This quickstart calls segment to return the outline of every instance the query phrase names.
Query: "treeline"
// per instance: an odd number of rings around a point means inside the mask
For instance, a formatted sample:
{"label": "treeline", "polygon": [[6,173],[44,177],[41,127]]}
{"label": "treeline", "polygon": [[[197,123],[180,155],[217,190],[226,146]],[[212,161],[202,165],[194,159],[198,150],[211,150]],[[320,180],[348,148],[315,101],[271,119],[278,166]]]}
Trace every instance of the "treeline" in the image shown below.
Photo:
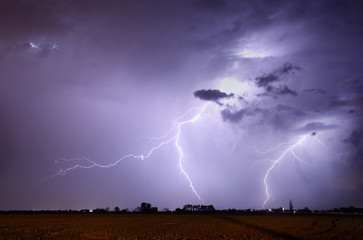
{"label": "treeline", "polygon": [[260,210],[252,209],[228,209],[216,210],[213,205],[197,205],[187,204],[182,207],[184,208],[176,208],[173,212],[167,208],[164,208],[161,212],[157,207],[153,207],[150,203],[142,202],[140,206],[131,211],[127,208],[121,210],[119,207],[115,207],[111,210],[109,207],[103,208],[90,209],[72,210],[20,210],[0,211],[0,214],[35,214],[33,213],[42,214],[86,214],[90,213],[103,214],[126,214],[149,213],[174,213],[178,214],[187,213],[213,213],[236,214],[291,214],[295,213],[300,214],[363,214],[363,208],[357,208],[352,206],[348,207],[337,208],[325,210],[311,210],[306,207],[302,209],[289,209],[287,210],[283,208],[265,209]]}
{"label": "treeline", "polygon": [[186,204],[182,209],[178,208],[174,211],[177,212],[212,212],[216,211],[213,205],[196,205]]}

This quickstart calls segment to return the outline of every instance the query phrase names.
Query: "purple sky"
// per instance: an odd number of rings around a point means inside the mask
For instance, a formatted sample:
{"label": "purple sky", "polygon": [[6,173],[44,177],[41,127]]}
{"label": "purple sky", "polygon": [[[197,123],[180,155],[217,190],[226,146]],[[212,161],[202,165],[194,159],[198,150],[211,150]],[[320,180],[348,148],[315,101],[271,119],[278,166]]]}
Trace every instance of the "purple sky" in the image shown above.
{"label": "purple sky", "polygon": [[[363,22],[361,1],[226,1],[222,0],[170,1],[82,1],[60,0],[50,1],[0,0],[0,209],[74,209],[104,207],[136,208],[143,200],[154,206],[173,209],[187,204],[212,204],[217,208],[264,208],[287,207],[290,198],[296,208],[308,207],[314,209],[350,206],[363,207],[363,111]],[[117,161],[129,153],[134,155]]]}

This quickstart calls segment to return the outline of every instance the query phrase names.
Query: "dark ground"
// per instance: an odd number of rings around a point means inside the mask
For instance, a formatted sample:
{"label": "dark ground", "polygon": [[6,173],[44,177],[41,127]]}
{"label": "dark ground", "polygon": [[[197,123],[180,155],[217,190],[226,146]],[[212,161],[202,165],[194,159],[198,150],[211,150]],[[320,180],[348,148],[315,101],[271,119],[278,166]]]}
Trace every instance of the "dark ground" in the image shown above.
{"label": "dark ground", "polygon": [[361,239],[363,232],[363,217],[355,215],[320,215],[316,214],[306,215],[287,214],[283,215],[259,215],[197,214],[1,214],[0,219],[0,239]]}

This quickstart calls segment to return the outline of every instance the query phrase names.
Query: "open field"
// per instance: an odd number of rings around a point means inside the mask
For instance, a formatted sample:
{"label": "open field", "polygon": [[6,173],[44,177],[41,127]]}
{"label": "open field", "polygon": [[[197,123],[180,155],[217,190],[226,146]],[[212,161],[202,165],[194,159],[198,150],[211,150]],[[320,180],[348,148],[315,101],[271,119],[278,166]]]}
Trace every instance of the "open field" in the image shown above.
{"label": "open field", "polygon": [[326,216],[318,215],[237,215],[215,214],[204,215],[200,214],[77,214],[18,214],[8,215],[0,215],[0,239],[121,239],[362,239],[363,231],[363,217],[351,215],[330,215]]}

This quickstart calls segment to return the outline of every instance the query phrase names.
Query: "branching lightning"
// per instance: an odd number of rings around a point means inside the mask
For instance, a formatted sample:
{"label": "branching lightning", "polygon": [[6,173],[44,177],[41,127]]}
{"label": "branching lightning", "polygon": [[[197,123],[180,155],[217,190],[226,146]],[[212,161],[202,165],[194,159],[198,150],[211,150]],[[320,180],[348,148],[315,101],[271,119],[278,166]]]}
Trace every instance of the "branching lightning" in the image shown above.
{"label": "branching lightning", "polygon": [[[149,137],[150,140],[147,145],[146,148],[154,141],[160,140],[164,140],[157,145],[151,148],[148,152],[144,151],[144,153],[139,155],[135,154],[129,154],[125,155],[116,161],[110,164],[105,165],[97,163],[96,162],[84,157],[80,158],[63,159],[59,159],[56,163],[59,161],[67,162],[82,161],[88,164],[77,164],[71,167],[65,169],[61,169],[56,173],[49,178],[52,178],[58,176],[64,176],[70,172],[78,168],[89,169],[97,167],[100,168],[107,168],[114,167],[122,161],[129,158],[144,160],[148,159],[152,155],[154,151],[172,142],[174,142],[179,154],[178,164],[180,171],[184,176],[188,182],[190,188],[196,197],[201,201],[202,201],[201,197],[196,190],[191,179],[187,173],[184,169],[183,164],[183,152],[182,148],[179,143],[182,127],[187,124],[192,123],[198,120],[201,116],[208,104],[206,104],[199,108],[191,108],[181,116],[174,120],[171,128],[167,131],[165,135],[158,137]],[[192,117],[191,119],[182,121],[186,116],[192,112],[198,110],[197,114]]]}
{"label": "branching lightning", "polygon": [[[146,160],[158,149],[173,142],[179,154],[178,165],[180,172],[186,179],[193,194],[201,201],[203,201],[195,188],[190,177],[183,167],[183,150],[180,144],[180,138],[182,131],[182,126],[193,123],[199,119],[206,108],[210,103],[210,102],[198,108],[191,108],[179,117],[173,120],[170,128],[164,135],[157,137],[144,137],[150,141],[148,141],[142,154],[135,154],[133,153],[125,155],[113,163],[107,164],[101,164],[84,157],[80,158],[60,159],[57,161],[70,162],[78,162],[77,164],[65,169],[61,169],[49,178],[52,178],[58,176],[64,176],[70,172],[75,170],[78,168],[89,169],[98,167],[99,168],[108,168],[116,166],[122,161],[130,158],[135,159]],[[295,160],[307,164],[295,151],[300,146],[306,141],[309,136],[313,138],[328,151],[328,147],[317,137],[317,132],[312,132],[314,133],[304,135],[300,137],[290,141],[280,143],[277,145],[267,149],[260,150],[254,145],[256,151],[262,154],[268,154],[272,152],[277,151],[282,148],[284,149],[277,159],[273,160],[269,159],[265,159],[272,163],[266,172],[263,179],[266,197],[261,208],[264,208],[267,203],[272,197],[268,181],[271,173],[279,163],[289,155]],[[183,120],[194,111],[198,112],[187,120]],[[153,148],[149,148],[150,144]],[[153,146],[156,142],[156,146]]]}
{"label": "branching lightning", "polygon": [[[288,145],[288,146],[276,160],[274,160],[271,166],[266,172],[264,179],[264,181],[266,197],[262,206],[263,209],[271,197],[269,190],[269,186],[268,185],[267,180],[271,172],[279,162],[285,158],[288,153],[292,154],[293,158],[299,160],[299,161],[303,161],[295,152],[296,147],[300,145],[305,141],[306,137],[307,136],[303,136],[300,138],[295,142]],[[280,144],[277,146],[281,146],[285,144]],[[274,149],[276,148],[275,146]]]}
{"label": "branching lightning", "polygon": [[[264,208],[266,204],[270,199],[271,195],[269,191],[269,186],[267,181],[271,172],[276,166],[279,163],[290,153],[292,155],[293,159],[295,159],[306,164],[308,164],[306,162],[297,155],[295,151],[298,146],[302,145],[309,135],[305,135],[295,140],[297,141],[292,141],[281,143],[276,146],[269,149],[265,151],[258,151],[261,153],[266,153],[271,152],[271,151],[286,145],[288,146],[276,160],[272,161],[272,165],[268,168],[264,177],[264,181],[266,198],[263,203],[262,208]],[[314,139],[326,149],[328,149],[328,148],[316,135],[318,134],[314,131],[311,135]]]}
{"label": "branching lightning", "polygon": [[185,122],[180,122],[177,126],[177,132],[175,141],[175,145],[179,152],[179,168],[181,172],[186,178],[189,183],[189,186],[195,195],[200,201],[202,200],[201,198],[195,189],[191,180],[189,176],[185,171],[182,164],[183,153],[182,149],[179,144],[180,135],[181,131],[181,126],[185,124],[194,122],[195,121],[200,118],[202,111],[200,111],[195,117],[190,120],[184,121]]}

